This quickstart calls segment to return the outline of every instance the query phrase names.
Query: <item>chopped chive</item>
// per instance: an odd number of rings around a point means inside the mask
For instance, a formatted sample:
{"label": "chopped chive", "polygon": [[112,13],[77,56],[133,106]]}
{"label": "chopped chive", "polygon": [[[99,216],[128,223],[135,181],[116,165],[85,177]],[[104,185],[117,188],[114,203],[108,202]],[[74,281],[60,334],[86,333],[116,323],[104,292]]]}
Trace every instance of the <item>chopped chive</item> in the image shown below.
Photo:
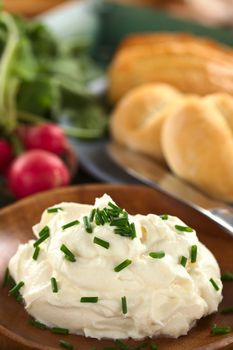
{"label": "chopped chive", "polygon": [[53,208],[48,208],[47,211],[49,213],[55,213],[59,211],[63,211],[63,208],[59,207],[55,207]]}
{"label": "chopped chive", "polygon": [[117,347],[117,349],[122,350],[129,350],[129,348],[127,344],[121,340],[120,339],[116,339],[115,342],[115,343]]}
{"label": "chopped chive", "polygon": [[101,216],[104,222],[105,223],[109,222],[109,218],[105,210],[103,209],[101,212]]}
{"label": "chopped chive", "polygon": [[231,307],[227,307],[223,309],[222,309],[221,313],[225,314],[232,313],[233,313],[233,306]]}
{"label": "chopped chive", "polygon": [[127,301],[125,296],[121,298],[121,300],[122,310],[123,314],[127,314]]}
{"label": "chopped chive", "polygon": [[58,286],[56,278],[52,277],[51,280],[51,284],[53,293],[57,293],[58,291]]}
{"label": "chopped chive", "polygon": [[5,287],[8,283],[10,275],[8,266],[5,271],[3,282],[2,286]]}
{"label": "chopped chive", "polygon": [[22,281],[20,282],[11,289],[10,289],[9,293],[12,297],[13,296],[17,297],[20,289],[24,286],[24,282]]}
{"label": "chopped chive", "polygon": [[86,232],[91,233],[93,232],[93,230],[90,222],[88,217],[86,216],[84,216],[83,219],[84,225]]}
{"label": "chopped chive", "polygon": [[67,335],[69,334],[69,330],[65,328],[56,327],[52,327],[54,328],[51,328],[51,332],[56,334],[60,334]]}
{"label": "chopped chive", "polygon": [[133,223],[130,224],[131,232],[132,232],[131,239],[137,238],[136,237],[136,231],[135,224]]}
{"label": "chopped chive", "polygon": [[168,220],[168,215],[166,214],[162,214],[164,215],[160,215],[160,218],[163,220]]}
{"label": "chopped chive", "polygon": [[231,332],[231,327],[227,326],[228,327],[218,327],[215,323],[211,329],[211,333],[215,335],[217,335],[226,334]]}
{"label": "chopped chive", "polygon": [[226,273],[223,273],[221,277],[222,281],[233,281],[233,273],[229,272],[224,272]]}
{"label": "chopped chive", "polygon": [[104,223],[105,223],[103,218],[101,214],[101,212],[99,208],[97,208],[96,211],[95,220],[97,225],[104,225]]}
{"label": "chopped chive", "polygon": [[152,343],[150,345],[150,349],[153,350],[158,350],[158,348],[156,344]]}
{"label": "chopped chive", "polygon": [[40,237],[33,245],[35,247],[39,246],[42,242],[43,242],[50,236],[50,232],[49,229],[41,236]]}
{"label": "chopped chive", "polygon": [[185,267],[187,262],[187,258],[185,256],[181,256],[180,260],[180,264],[184,267]]}
{"label": "chopped chive", "polygon": [[98,301],[98,297],[81,297],[80,302],[83,303],[97,303]]}
{"label": "chopped chive", "polygon": [[115,210],[119,212],[119,213],[122,212],[122,209],[116,205],[111,202],[110,203],[109,201],[108,206]]}
{"label": "chopped chive", "polygon": [[93,209],[92,210],[89,217],[90,222],[93,222],[95,216],[96,210],[95,208]]}
{"label": "chopped chive", "polygon": [[62,226],[62,230],[64,230],[68,228],[79,224],[80,223],[79,220],[75,220],[73,221],[68,223]]}
{"label": "chopped chive", "polygon": [[39,234],[39,237],[41,237],[45,235],[46,234],[50,233],[50,230],[48,226],[47,225],[39,232],[38,236]]}
{"label": "chopped chive", "polygon": [[163,251],[159,251],[157,252],[153,252],[149,253],[149,256],[155,259],[160,259],[164,257],[165,256],[165,252]]}
{"label": "chopped chive", "polygon": [[175,225],[175,227],[178,231],[187,232],[193,232],[193,229],[191,227],[179,225]]}
{"label": "chopped chive", "polygon": [[94,238],[93,242],[98,245],[104,247],[105,249],[109,249],[110,243],[97,237],[94,237]]}
{"label": "chopped chive", "polygon": [[127,259],[121,263],[114,268],[115,273],[116,272],[119,272],[128,266],[132,263],[132,261],[128,259]]}
{"label": "chopped chive", "polygon": [[29,324],[37,328],[45,330],[46,329],[48,329],[48,327],[44,324],[38,321],[33,319],[29,319],[28,321],[28,325]]}
{"label": "chopped chive", "polygon": [[214,278],[210,278],[210,280],[209,280],[213,286],[216,291],[220,290],[219,289],[219,287],[213,279]]}
{"label": "chopped chive", "polygon": [[191,248],[191,254],[190,252],[191,256],[191,263],[195,263],[197,259],[197,245],[192,245]]}
{"label": "chopped chive", "polygon": [[34,251],[33,256],[32,255],[33,260],[37,260],[38,256],[39,256],[40,248],[41,247],[37,246]]}
{"label": "chopped chive", "polygon": [[74,348],[72,344],[68,342],[63,340],[59,340],[59,343],[60,347],[70,350],[73,350]]}
{"label": "chopped chive", "polygon": [[130,227],[120,227],[122,228],[118,228],[114,229],[114,233],[117,234],[118,234],[125,237],[132,237],[132,232]]}
{"label": "chopped chive", "polygon": [[65,259],[71,262],[75,262],[76,260],[75,256],[63,243],[62,246],[61,245],[60,249],[65,255]]}
{"label": "chopped chive", "polygon": [[117,217],[119,218],[115,218],[111,221],[110,226],[123,227],[127,225],[128,225],[128,219],[125,217]]}

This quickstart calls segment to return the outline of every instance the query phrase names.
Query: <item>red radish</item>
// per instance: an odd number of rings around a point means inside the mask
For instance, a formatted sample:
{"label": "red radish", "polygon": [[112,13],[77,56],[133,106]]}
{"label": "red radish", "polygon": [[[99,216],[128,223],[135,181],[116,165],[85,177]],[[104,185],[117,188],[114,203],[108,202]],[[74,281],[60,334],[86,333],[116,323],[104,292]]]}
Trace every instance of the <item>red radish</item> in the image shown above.
{"label": "red radish", "polygon": [[63,131],[60,127],[54,124],[50,123],[40,124],[31,126],[27,126],[24,130],[22,134],[22,138],[26,149],[43,149],[58,155],[60,155],[64,152],[66,145],[67,141]]}
{"label": "red radish", "polygon": [[42,150],[31,150],[23,154],[13,161],[8,173],[8,178],[9,186],[13,194],[18,198],[22,198],[32,194],[38,192],[62,186],[69,184],[70,176],[67,168],[61,159],[57,156],[49,152]]}
{"label": "red radish", "polygon": [[6,169],[10,163],[11,160],[13,156],[13,153],[12,148],[9,142],[4,139],[0,139],[0,171],[1,173],[6,171]]}

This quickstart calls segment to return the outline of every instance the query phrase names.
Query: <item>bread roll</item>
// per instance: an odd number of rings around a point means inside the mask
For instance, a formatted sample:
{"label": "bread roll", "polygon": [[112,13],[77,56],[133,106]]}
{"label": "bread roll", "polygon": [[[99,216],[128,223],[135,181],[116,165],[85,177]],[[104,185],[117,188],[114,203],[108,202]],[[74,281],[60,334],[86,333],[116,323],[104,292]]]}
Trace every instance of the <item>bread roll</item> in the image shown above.
{"label": "bread roll", "polygon": [[181,105],[173,111],[165,121],[162,132],[162,147],[166,161],[174,173],[191,183],[210,195],[218,199],[230,202],[233,202],[233,99],[230,95],[224,94],[216,94],[205,98],[191,97],[184,99]]}
{"label": "bread roll", "polygon": [[175,89],[165,84],[147,84],[131,90],[130,92],[123,97],[116,107],[113,113],[110,126],[112,135],[115,141],[132,149],[146,154],[155,158],[160,161],[164,160],[161,148],[161,129],[164,121],[171,107],[182,99],[182,95]]}
{"label": "bread roll", "polygon": [[233,94],[233,50],[208,39],[199,38],[191,35],[166,33],[150,34],[132,35],[124,40],[118,50],[109,69],[109,99],[113,103],[118,100],[132,88],[139,85],[150,82],[157,82],[169,84],[185,93],[204,95],[221,91]]}

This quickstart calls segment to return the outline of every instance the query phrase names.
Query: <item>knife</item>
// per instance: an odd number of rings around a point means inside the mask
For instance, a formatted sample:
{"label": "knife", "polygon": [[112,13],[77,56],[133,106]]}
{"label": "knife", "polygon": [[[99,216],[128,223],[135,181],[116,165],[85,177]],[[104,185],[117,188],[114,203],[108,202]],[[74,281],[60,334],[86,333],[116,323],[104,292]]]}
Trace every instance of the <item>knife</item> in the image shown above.
{"label": "knife", "polygon": [[223,202],[212,199],[198,190],[194,187],[171,173],[169,169],[150,158],[145,155],[140,154],[126,148],[115,143],[109,143],[107,146],[107,152],[114,161],[128,173],[135,178],[148,185],[157,189],[161,190],[170,196],[172,196],[211,218],[226,229],[233,235],[233,207]]}

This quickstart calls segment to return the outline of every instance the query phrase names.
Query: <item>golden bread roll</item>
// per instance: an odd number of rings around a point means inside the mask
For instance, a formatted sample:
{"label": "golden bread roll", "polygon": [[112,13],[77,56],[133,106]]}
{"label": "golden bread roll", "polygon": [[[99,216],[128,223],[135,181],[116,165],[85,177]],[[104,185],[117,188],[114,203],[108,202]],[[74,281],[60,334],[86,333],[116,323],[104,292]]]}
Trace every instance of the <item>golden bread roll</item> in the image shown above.
{"label": "golden bread roll", "polygon": [[166,33],[150,34],[133,35],[125,39],[120,46],[114,58],[109,70],[109,99],[113,103],[118,100],[132,88],[139,85],[150,82],[157,82],[169,84],[185,93],[204,95],[220,91],[233,94],[233,50],[208,39],[199,38],[191,35]]}
{"label": "golden bread roll", "polygon": [[224,94],[216,94],[205,98],[193,97],[187,97],[170,115],[165,121],[162,132],[162,147],[166,161],[175,174],[191,183],[210,195],[218,199],[230,202],[233,202],[233,99],[230,95]]}
{"label": "golden bread roll", "polygon": [[149,155],[161,161],[163,160],[163,156],[161,148],[161,129],[166,116],[169,115],[169,110],[174,104],[179,102],[182,98],[182,96],[176,89],[164,84],[145,84],[130,91],[120,100],[112,114],[110,127],[112,136],[115,141],[132,149]]}

